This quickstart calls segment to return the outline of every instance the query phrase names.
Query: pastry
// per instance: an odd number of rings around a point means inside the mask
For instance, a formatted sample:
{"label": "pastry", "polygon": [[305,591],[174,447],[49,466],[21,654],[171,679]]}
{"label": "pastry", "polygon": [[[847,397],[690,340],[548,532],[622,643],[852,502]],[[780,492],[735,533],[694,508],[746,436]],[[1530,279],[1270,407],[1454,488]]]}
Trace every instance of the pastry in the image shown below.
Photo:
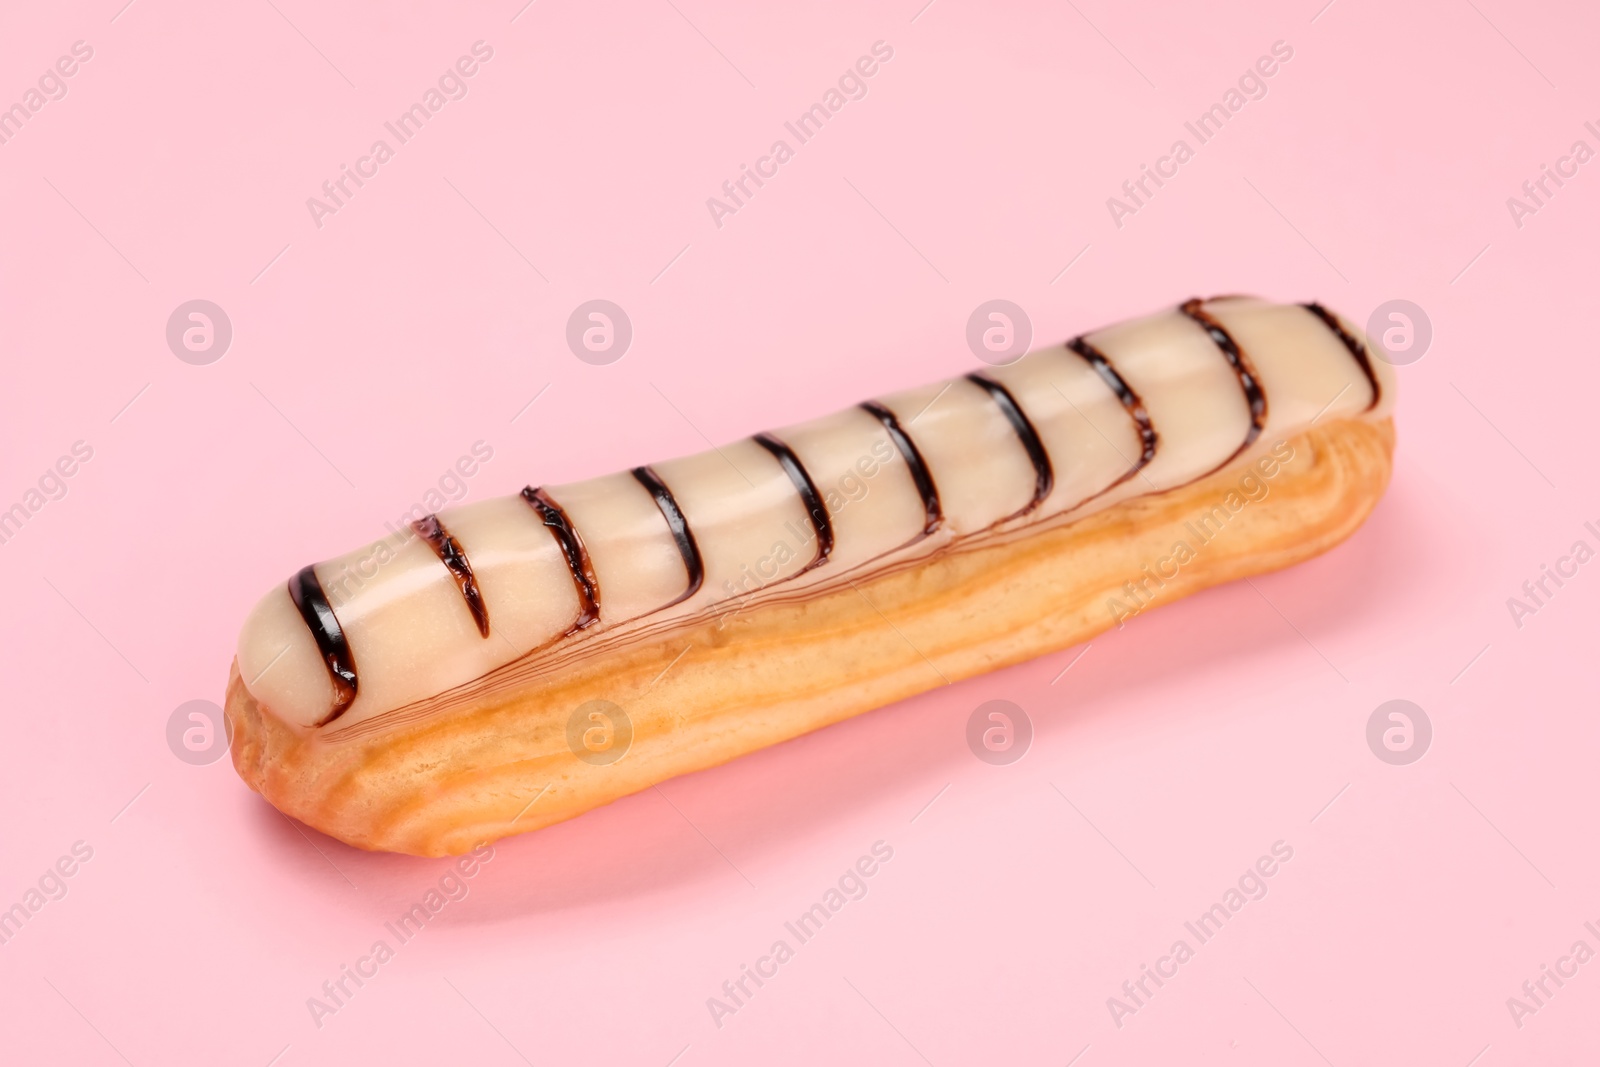
{"label": "pastry", "polygon": [[438,856],[555,822],[647,787],[935,687],[1074,645],[1151,607],[1221,582],[1286,566],[1322,552],[1350,534],[1375,506],[1390,477],[1394,376],[1351,324],[1322,307],[1223,296],[1112,326],[1000,367],[866,402],[842,412],[702,453],[592,479],[449,508],[349,554],[305,568],[261,599],[244,624],[226,699],[236,771],[283,812],[360,848]]}

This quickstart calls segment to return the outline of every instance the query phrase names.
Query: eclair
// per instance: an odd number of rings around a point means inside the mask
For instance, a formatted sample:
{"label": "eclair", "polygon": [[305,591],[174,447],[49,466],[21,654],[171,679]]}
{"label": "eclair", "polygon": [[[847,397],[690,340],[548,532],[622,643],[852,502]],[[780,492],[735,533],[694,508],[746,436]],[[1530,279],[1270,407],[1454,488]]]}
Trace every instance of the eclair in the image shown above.
{"label": "eclair", "polygon": [[1287,566],[1323,552],[1354,532],[1380,499],[1391,473],[1394,375],[1350,322],[1318,304],[1283,304],[1232,296],[1184,303],[958,378],[870,400],[840,412],[695,454],[571,484],[529,485],[518,493],[421,515],[392,535],[299,571],[263,596],[244,622],[226,696],[234,766],[245,782],[286,814],[359,848],[439,856],[564,820],[677,775],[700,770],[926,690],[1073,646],[1150,608],[1222,582]]}

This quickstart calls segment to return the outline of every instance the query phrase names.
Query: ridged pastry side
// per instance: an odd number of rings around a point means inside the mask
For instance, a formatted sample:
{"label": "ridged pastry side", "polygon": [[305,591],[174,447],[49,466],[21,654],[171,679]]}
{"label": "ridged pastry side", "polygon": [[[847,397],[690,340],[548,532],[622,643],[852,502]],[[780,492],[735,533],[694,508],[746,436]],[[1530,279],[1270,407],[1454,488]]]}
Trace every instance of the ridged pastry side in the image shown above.
{"label": "ridged pastry side", "polygon": [[[290,816],[357,847],[430,856],[460,854],[481,843],[562,821],[669,778],[709,767],[917,693],[1082,643],[1115,624],[1108,602],[1131,603],[1124,590],[1184,540],[1195,554],[1158,588],[1147,581],[1146,609],[1233,579],[1283,568],[1326,551],[1350,535],[1376,506],[1390,478],[1394,428],[1384,421],[1333,421],[1289,441],[1294,456],[1265,482],[1268,495],[1233,512],[1221,532],[1202,545],[1187,526],[1225,501],[1251,467],[1235,465],[1174,491],[1131,499],[1078,521],[1018,537],[953,547],[922,563],[854,583],[809,601],[758,604],[555,667],[532,686],[474,693],[424,719],[339,740],[289,726],[255,701],[233,666],[226,699],[235,767],[245,782]],[[627,754],[612,764],[579,760],[568,744],[568,719],[579,705],[599,698],[624,708],[634,731]]]}

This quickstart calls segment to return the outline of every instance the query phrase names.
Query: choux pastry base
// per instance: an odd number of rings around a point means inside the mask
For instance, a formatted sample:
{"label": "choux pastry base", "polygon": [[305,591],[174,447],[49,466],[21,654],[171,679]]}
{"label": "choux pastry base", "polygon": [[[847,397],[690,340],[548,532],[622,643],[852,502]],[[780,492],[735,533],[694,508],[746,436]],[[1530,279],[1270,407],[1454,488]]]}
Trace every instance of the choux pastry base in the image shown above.
{"label": "choux pastry base", "polygon": [[[1394,428],[1385,421],[1332,421],[1290,441],[1295,456],[1266,482],[1270,493],[1236,511],[1216,537],[1201,546],[1186,526],[1236,490],[1248,467],[1231,466],[1180,489],[1132,499],[1077,521],[1029,534],[959,543],[914,566],[859,580],[807,601],[763,603],[697,620],[644,642],[571,659],[526,686],[476,692],[427,716],[340,739],[292,728],[253,700],[234,665],[225,699],[235,767],[245,781],[280,810],[355,847],[430,856],[461,854],[479,843],[557,823],[680,774],[704,769],[918,693],[1079,644],[1116,624],[1108,600],[1130,603],[1123,589],[1183,540],[1195,553],[1155,594],[1152,607],[1230,580],[1287,567],[1328,550],[1350,535],[1375,507],[1389,480]],[[632,725],[631,745],[615,763],[589,762],[569,747],[569,719],[577,707],[597,698],[621,706]]]}

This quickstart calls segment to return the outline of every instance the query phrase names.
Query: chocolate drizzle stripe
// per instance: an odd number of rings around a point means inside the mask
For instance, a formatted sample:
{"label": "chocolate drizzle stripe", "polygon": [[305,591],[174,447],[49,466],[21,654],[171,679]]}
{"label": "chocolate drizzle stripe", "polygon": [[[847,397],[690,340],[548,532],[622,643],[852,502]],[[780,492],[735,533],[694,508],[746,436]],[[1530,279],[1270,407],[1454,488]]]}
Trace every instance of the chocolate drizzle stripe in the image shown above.
{"label": "chocolate drizzle stripe", "polygon": [[1004,385],[979,371],[967,375],[968,379],[987,393],[1012,427],[1024,449],[1034,469],[1036,480],[1034,494],[1029,504],[1007,518],[1017,518],[1034,510],[1048,497],[1054,486],[1054,475],[1052,463],[1035,427],[1020,406],[1013,395]]}
{"label": "chocolate drizzle stripe", "polygon": [[1119,482],[1126,480],[1153,460],[1157,452],[1159,437],[1141,398],[1126,382],[1103,353],[1080,336],[1068,342],[1067,347],[1087,362],[1118,398],[1133,420],[1141,441],[1141,456]]}
{"label": "chocolate drizzle stripe", "polygon": [[1317,317],[1326,327],[1338,337],[1359,365],[1369,383],[1371,391],[1371,399],[1365,411],[1371,411],[1377,406],[1381,398],[1381,387],[1372,365],[1369,351],[1362,340],[1348,332],[1338,318],[1319,303],[1313,302],[1301,305],[1307,310]]}
{"label": "chocolate drizzle stripe", "polygon": [[880,403],[868,400],[859,405],[880,422],[905,461],[925,509],[925,525],[922,536],[932,534],[943,521],[942,507],[937,489],[920,452],[902,427],[896,415]]}
{"label": "chocolate drizzle stripe", "polygon": [[320,727],[329,724],[345,713],[357,695],[358,683],[355,661],[345,635],[312,565],[308,565],[288,581],[288,591],[294,604],[311,633],[326,667],[335,692],[334,704],[328,714],[313,725]]}
{"label": "chocolate drizzle stripe", "polygon": [[1203,328],[1237,376],[1250,412],[1250,426],[1242,443],[1224,463],[1230,462],[1254,442],[1259,436],[1264,426],[1267,412],[1267,400],[1252,364],[1228,331],[1204,309],[1202,300],[1195,298],[1181,304],[1178,311]]}
{"label": "chocolate drizzle stripe", "polygon": [[830,517],[814,482],[798,457],[790,446],[769,433],[759,433],[752,439],[773,455],[793,485],[806,510],[816,534],[818,543],[816,555],[794,578],[826,562],[834,546],[834,534]]}
{"label": "chocolate drizzle stripe", "polygon": [[662,608],[670,607],[694,595],[700,588],[704,580],[704,564],[695,538],[672,493],[654,470],[647,465],[632,469],[631,473],[651,494],[670,530],[683,560],[688,577],[687,590]]}
{"label": "chocolate drizzle stripe", "polygon": [[600,614],[600,592],[597,578],[582,538],[563,509],[554,501],[542,487],[527,486],[521,491],[521,495],[536,512],[563,552],[579,598],[579,610],[577,618],[569,633],[585,628],[598,621]]}
{"label": "chocolate drizzle stripe", "polygon": [[454,579],[482,637],[487,638],[490,632],[488,612],[471,565],[461,545],[443,525],[435,513],[410,523],[411,527],[432,549]]}

